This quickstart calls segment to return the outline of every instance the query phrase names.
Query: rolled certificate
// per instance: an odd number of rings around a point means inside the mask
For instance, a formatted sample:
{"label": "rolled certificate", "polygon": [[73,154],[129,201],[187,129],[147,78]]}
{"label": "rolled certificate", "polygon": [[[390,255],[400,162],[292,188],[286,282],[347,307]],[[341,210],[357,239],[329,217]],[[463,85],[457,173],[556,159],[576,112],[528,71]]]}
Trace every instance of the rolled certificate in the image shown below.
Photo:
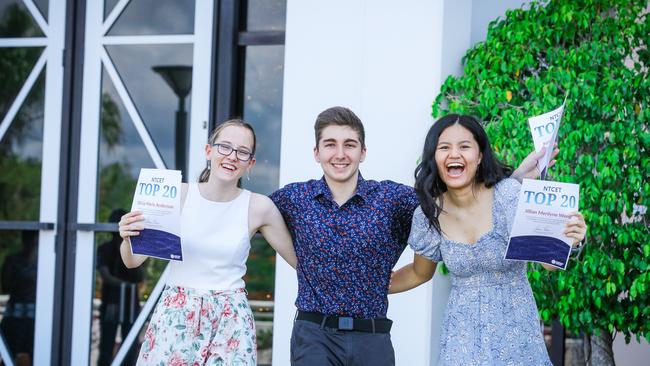
{"label": "rolled certificate", "polygon": [[563,103],[559,108],[541,115],[529,118],[529,124],[534,144],[535,149],[538,153],[544,147],[546,147],[546,154],[539,160],[537,165],[540,172],[541,179],[546,179],[547,170],[552,154],[554,145],[557,139],[557,135],[562,118],[565,104]]}

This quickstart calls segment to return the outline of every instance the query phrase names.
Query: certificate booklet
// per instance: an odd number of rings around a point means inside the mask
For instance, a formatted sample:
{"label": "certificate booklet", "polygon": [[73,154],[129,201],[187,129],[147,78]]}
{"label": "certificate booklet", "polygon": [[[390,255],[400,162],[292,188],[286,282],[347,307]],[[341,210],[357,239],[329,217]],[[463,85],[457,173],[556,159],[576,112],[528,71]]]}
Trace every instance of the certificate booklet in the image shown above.
{"label": "certificate booklet", "polygon": [[146,255],[163,259],[182,261],[183,257],[180,236],[180,208],[181,186],[181,172],[174,170],[152,169],[141,169],[133,200],[132,211],[142,211],[144,216],[144,228],[139,235],[130,237],[132,254]]}
{"label": "certificate booklet", "polygon": [[541,173],[541,179],[546,179],[547,169],[553,151],[553,147],[557,139],[557,134],[564,110],[564,102],[560,107],[550,112],[537,116],[529,118],[529,124],[534,143],[535,151],[538,152],[546,145],[546,151],[545,156],[538,160],[538,168]]}
{"label": "certificate booklet", "polygon": [[532,261],[548,264],[565,270],[573,240],[563,234],[567,222],[571,219],[570,212],[579,210],[579,185],[570,183],[524,179],[519,195],[519,199],[507,249],[504,259]]}

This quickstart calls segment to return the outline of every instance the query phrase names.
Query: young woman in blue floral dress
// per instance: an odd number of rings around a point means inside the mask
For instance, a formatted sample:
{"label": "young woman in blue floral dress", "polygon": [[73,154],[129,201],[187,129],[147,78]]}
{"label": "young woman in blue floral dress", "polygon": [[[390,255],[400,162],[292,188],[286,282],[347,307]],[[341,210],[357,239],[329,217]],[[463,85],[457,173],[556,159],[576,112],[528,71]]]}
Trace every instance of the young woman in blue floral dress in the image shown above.
{"label": "young woman in blue floral dress", "polygon": [[[427,135],[421,163],[417,168],[415,187],[420,203],[414,214],[409,242],[415,253],[414,262],[397,271],[392,279],[391,292],[405,291],[429,280],[433,275],[437,262],[443,261],[449,270],[452,286],[445,314],[443,319],[439,365],[551,365],[545,346],[536,305],[526,274],[527,262],[505,260],[504,255],[515,214],[521,184],[510,177],[511,169],[498,161],[494,155],[485,132],[477,120],[472,117],[451,114],[434,123]],[[578,244],[584,237],[587,228],[580,212],[574,212],[574,219],[567,224],[565,234]]]}

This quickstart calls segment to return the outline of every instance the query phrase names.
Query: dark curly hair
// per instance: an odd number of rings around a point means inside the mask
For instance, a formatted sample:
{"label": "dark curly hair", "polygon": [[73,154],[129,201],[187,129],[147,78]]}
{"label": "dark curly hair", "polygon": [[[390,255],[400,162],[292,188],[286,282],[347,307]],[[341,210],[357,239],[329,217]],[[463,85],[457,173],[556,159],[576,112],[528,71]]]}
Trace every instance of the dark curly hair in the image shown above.
{"label": "dark curly hair", "polygon": [[444,130],[453,125],[458,124],[470,131],[478,144],[482,158],[476,173],[474,184],[483,184],[487,187],[491,187],[501,180],[508,177],[512,174],[512,168],[497,159],[491,147],[487,134],[477,119],[471,116],[455,114],[449,114],[437,120],[427,133],[420,163],[415,170],[415,188],[421,207],[431,226],[440,232],[441,230],[438,218],[443,209],[442,194],[447,191],[447,187],[440,177],[435,159],[435,154],[440,136]]}

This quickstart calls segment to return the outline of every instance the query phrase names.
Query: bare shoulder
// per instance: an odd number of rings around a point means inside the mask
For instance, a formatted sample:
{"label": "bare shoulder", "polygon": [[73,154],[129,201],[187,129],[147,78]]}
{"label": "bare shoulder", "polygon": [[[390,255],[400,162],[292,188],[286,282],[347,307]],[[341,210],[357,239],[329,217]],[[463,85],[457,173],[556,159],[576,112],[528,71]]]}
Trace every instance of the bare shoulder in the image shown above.
{"label": "bare shoulder", "polygon": [[251,192],[249,207],[249,223],[251,232],[255,232],[261,227],[273,222],[274,211],[277,211],[271,199],[264,195]]}
{"label": "bare shoulder", "polygon": [[256,213],[263,214],[274,208],[274,204],[268,196],[252,192],[251,191],[250,205],[250,209]]}

